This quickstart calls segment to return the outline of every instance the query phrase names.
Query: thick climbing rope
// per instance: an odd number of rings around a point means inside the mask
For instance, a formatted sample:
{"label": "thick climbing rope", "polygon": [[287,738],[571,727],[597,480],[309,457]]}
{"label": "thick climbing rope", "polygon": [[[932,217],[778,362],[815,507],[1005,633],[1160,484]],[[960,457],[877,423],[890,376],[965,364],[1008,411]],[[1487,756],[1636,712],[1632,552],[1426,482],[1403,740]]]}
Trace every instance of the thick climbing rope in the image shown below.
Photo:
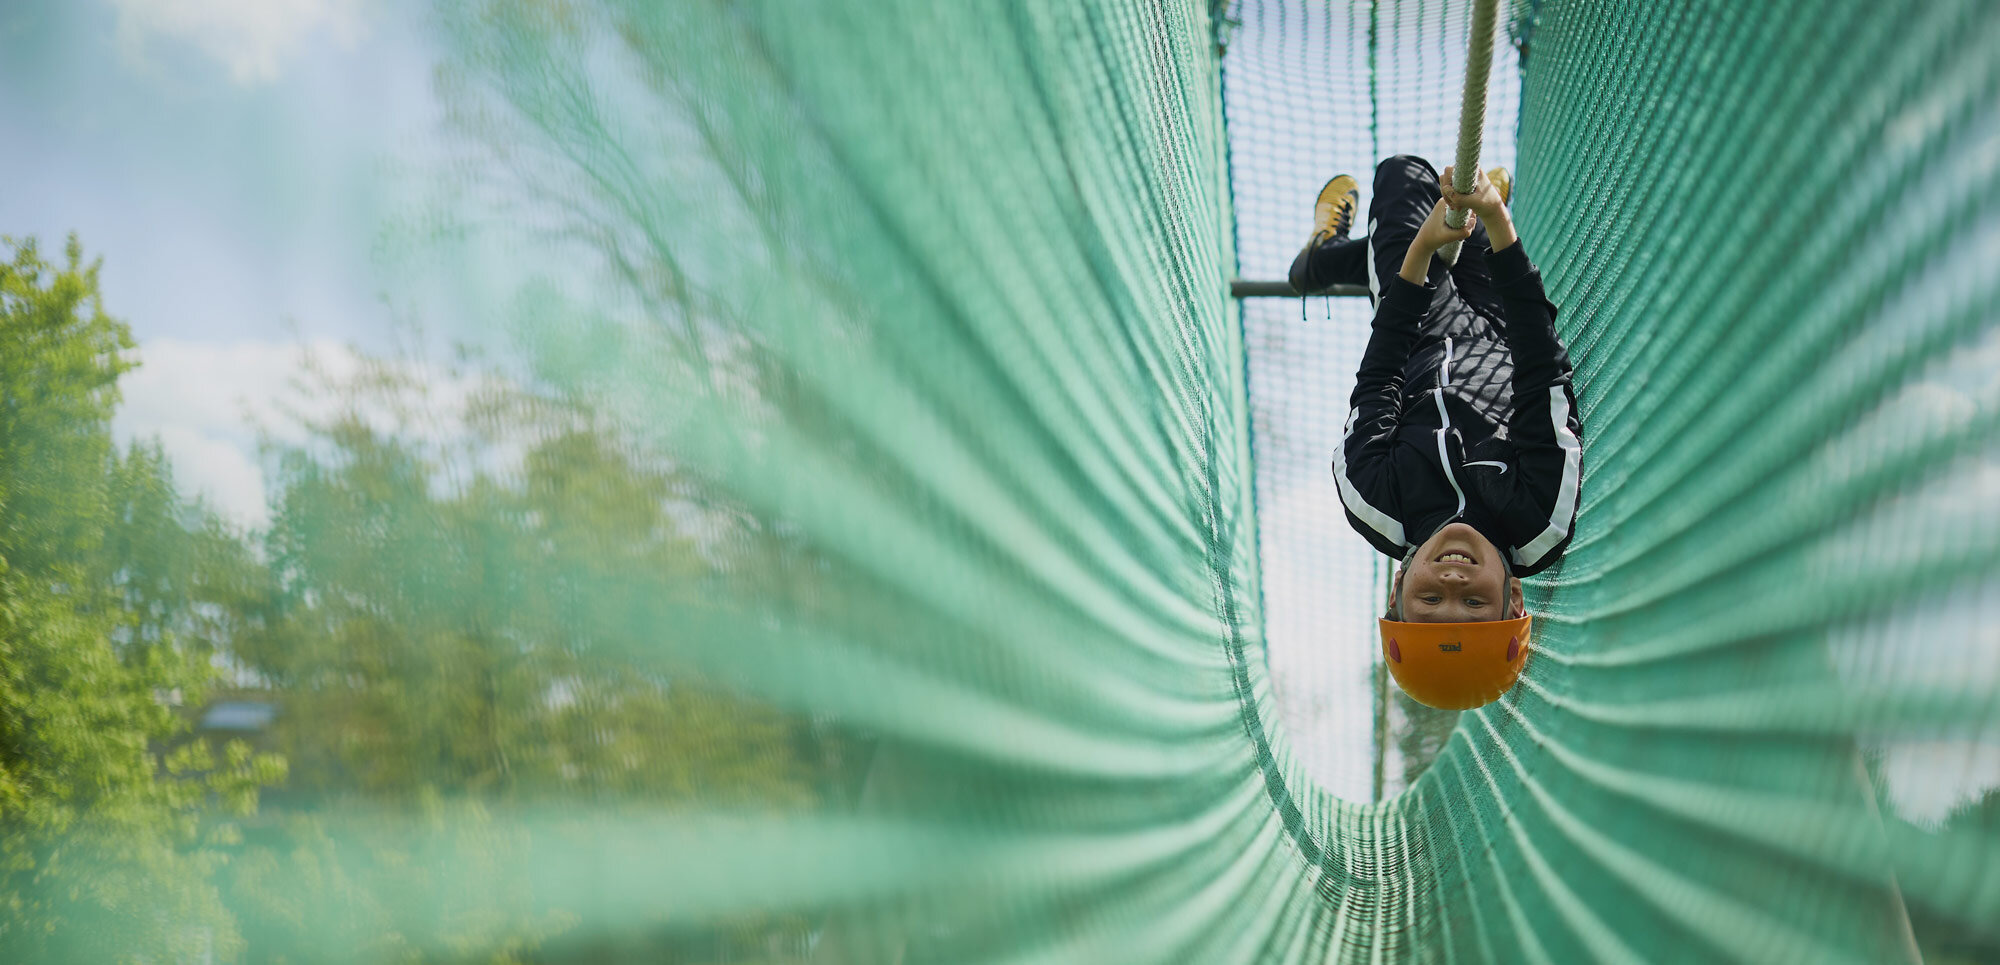
{"label": "thick climbing rope", "polygon": [[[1473,190],[1482,143],[1496,14],[1496,0],[1475,0],[1459,121],[1459,132],[1454,161],[1453,188],[1463,195]],[[1469,214],[1467,210],[1453,208],[1446,211],[1446,226],[1455,229],[1463,227]],[[1439,256],[1448,264],[1457,264],[1461,243],[1454,242],[1439,251]]]}

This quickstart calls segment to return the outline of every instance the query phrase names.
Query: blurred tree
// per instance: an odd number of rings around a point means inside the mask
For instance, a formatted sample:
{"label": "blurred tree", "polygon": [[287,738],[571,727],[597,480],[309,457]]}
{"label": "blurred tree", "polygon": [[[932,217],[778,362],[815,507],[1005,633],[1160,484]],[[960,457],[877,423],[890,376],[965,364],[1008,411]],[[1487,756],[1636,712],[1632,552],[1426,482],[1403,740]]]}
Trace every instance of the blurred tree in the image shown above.
{"label": "blurred tree", "polygon": [[[651,802],[799,805],[810,799],[790,718],[724,697],[661,655],[662,623],[671,613],[709,605],[720,569],[741,569],[760,539],[743,537],[743,521],[704,504],[694,483],[635,449],[585,406],[488,383],[455,415],[428,411],[423,367],[370,360],[352,383],[326,387],[345,396],[338,415],[312,426],[309,440],[276,453],[280,471],[268,551],[280,594],[271,631],[241,638],[235,656],[285,697],[283,744],[294,761],[292,791],[410,801],[432,792],[507,801],[631,796]],[[417,425],[442,426],[443,439],[422,439]],[[386,411],[403,424],[385,428],[370,421]]]}
{"label": "blurred tree", "polygon": [[[1991,921],[1973,921],[1914,903],[1909,909],[1911,923],[1925,962],[1941,965],[1967,965],[2000,962],[2000,927]],[[1940,836],[1963,844],[1963,854],[1980,854],[1980,847],[2000,840],[2000,788],[1994,788],[1957,806],[1935,829],[1920,829],[1899,818],[1890,818],[1889,829],[1894,840]],[[1965,909],[1955,909],[1962,916]]]}
{"label": "blurred tree", "polygon": [[[283,948],[289,960],[528,961],[575,916],[558,907],[524,919],[494,913],[497,908],[534,907],[532,881],[507,876],[535,846],[515,818],[563,807],[585,823],[597,815],[678,809],[794,809],[813,806],[829,783],[826,739],[807,721],[727,694],[674,660],[681,618],[718,603],[724,584],[808,584],[811,564],[752,520],[703,496],[700,484],[642,449],[587,402],[409,360],[365,359],[351,378],[323,378],[310,391],[335,400],[334,415],[307,423],[303,442],[273,446],[275,511],[266,542],[273,598],[235,636],[232,657],[282,705],[274,739],[292,764],[289,784],[236,863],[230,894],[254,953]],[[663,921],[606,940],[646,961],[739,961],[720,949],[801,943],[797,923],[748,922],[692,935],[668,928]],[[450,888],[470,866],[496,869],[483,894]],[[444,852],[409,853],[412,830]],[[597,948],[594,936],[566,935],[564,947]]]}
{"label": "blurred tree", "polygon": [[1401,762],[1400,789],[1410,788],[1447,745],[1458,720],[1459,712],[1432,708],[1418,703],[1397,687],[1393,696],[1400,719],[1393,732]]}
{"label": "blurred tree", "polygon": [[207,742],[182,740],[189,728],[178,707],[198,703],[214,675],[212,617],[206,589],[242,578],[249,557],[212,516],[176,496],[157,450],[115,451],[108,426],[131,341],[127,328],[102,310],[97,263],[85,264],[80,243],[72,236],[59,266],[44,262],[34,242],[5,239],[0,274],[0,961],[135,961],[233,955],[241,943],[209,877],[234,828],[199,820],[212,800],[239,815],[255,808],[257,786],[279,779],[282,762],[231,743],[217,762]]}

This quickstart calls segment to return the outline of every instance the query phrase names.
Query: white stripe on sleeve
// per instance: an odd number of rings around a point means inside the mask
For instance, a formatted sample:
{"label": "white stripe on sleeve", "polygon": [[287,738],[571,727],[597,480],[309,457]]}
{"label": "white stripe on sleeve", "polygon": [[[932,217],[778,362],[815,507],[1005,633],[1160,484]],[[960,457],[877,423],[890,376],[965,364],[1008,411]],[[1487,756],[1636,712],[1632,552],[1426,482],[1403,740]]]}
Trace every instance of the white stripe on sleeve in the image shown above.
{"label": "white stripe on sleeve", "polygon": [[1382,295],[1382,285],[1378,277],[1373,238],[1377,229],[1377,220],[1371,219],[1368,226],[1369,238],[1365,261],[1367,272],[1367,281],[1371,299],[1371,308],[1379,308]]}
{"label": "white stripe on sleeve", "polygon": [[1351,411],[1341,445],[1334,452],[1334,471],[1341,500],[1349,512],[1379,534],[1399,546],[1406,545],[1404,527],[1397,519],[1364,501],[1349,477],[1345,457],[1345,446],[1353,431],[1356,412]]}
{"label": "white stripe on sleeve", "polygon": [[1538,561],[1566,537],[1576,509],[1580,476],[1580,442],[1568,426],[1569,402],[1562,385],[1554,385],[1549,387],[1551,416],[1557,441],[1564,453],[1564,470],[1548,528],[1514,554],[1519,565],[1530,565]]}

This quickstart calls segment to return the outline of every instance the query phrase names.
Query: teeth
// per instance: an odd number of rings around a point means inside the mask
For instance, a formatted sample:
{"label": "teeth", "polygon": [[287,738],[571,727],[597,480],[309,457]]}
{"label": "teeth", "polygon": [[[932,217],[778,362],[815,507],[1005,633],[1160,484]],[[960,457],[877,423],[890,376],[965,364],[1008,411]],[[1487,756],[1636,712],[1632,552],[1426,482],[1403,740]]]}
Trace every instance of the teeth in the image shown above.
{"label": "teeth", "polygon": [[1475,563],[1471,558],[1463,554],[1457,553],[1449,553],[1439,558],[1439,562],[1448,562],[1461,563],[1469,565]]}

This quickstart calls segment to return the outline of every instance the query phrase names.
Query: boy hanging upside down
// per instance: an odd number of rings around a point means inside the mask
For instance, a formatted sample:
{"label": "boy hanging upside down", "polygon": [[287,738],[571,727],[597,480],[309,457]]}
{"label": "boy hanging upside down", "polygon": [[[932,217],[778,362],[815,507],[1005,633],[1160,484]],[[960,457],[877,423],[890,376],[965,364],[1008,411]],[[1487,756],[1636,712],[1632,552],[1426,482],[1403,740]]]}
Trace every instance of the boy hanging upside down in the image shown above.
{"label": "boy hanging upside down", "polygon": [[[1377,306],[1370,339],[1359,369],[1342,446],[1333,457],[1333,470],[1349,523],[1377,549],[1399,561],[1383,629],[1385,650],[1394,650],[1393,625],[1509,621],[1489,629],[1505,644],[1509,633],[1526,640],[1525,608],[1519,579],[1553,566],[1569,544],[1577,506],[1581,464],[1580,427],[1571,388],[1572,371],[1537,270],[1524,252],[1508,212],[1505,170],[1476,177],[1473,192],[1461,196],[1422,159],[1398,155],[1377,168],[1367,239],[1347,237],[1359,199],[1354,178],[1337,176],[1321,191],[1315,234],[1291,267],[1292,285],[1303,293],[1366,281]],[[1471,211],[1463,230],[1445,227],[1446,205]],[[1456,266],[1432,256],[1454,239],[1465,242]],[[1505,655],[1518,674],[1518,641]]]}

